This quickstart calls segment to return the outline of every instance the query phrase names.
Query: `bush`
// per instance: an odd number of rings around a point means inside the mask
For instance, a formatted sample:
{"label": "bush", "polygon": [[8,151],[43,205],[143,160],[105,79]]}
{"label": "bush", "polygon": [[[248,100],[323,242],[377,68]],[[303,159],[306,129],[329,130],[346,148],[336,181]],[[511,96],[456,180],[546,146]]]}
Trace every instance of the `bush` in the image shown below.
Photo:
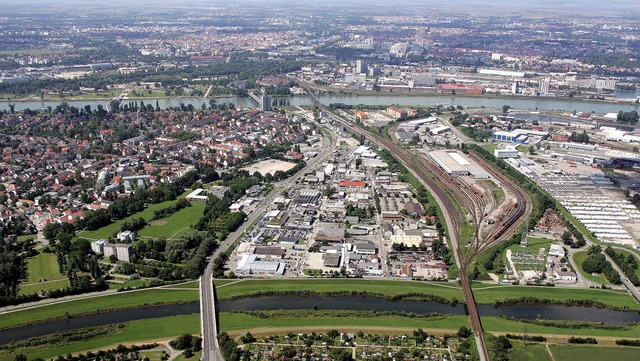
{"label": "bush", "polygon": [[547,341],[547,338],[543,336],[537,335],[526,336],[522,335],[506,334],[505,336],[509,339],[519,340],[523,340],[526,338],[527,341],[538,342],[543,342]]}
{"label": "bush", "polygon": [[457,334],[458,337],[465,339],[471,336],[472,332],[469,328],[465,326],[461,326],[458,331]]}
{"label": "bush", "polygon": [[591,337],[582,338],[580,337],[573,337],[573,336],[568,339],[568,343],[577,344],[597,344],[597,340],[595,338]]}
{"label": "bush", "polygon": [[193,336],[190,334],[184,334],[182,335],[176,339],[169,342],[170,346],[175,349],[180,350],[184,350],[191,347],[193,339]]}
{"label": "bush", "polygon": [[614,342],[618,345],[625,346],[631,346],[640,347],[640,340],[633,340],[625,339],[621,339]]}

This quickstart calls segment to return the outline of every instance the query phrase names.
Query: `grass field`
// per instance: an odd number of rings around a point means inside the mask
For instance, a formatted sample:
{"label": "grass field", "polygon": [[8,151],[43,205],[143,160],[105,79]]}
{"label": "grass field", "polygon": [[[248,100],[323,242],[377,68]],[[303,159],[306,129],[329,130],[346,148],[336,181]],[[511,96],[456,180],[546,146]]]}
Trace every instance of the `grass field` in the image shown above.
{"label": "grass field", "polygon": [[32,294],[39,291],[44,290],[50,291],[64,288],[69,287],[69,283],[67,279],[60,279],[57,280],[41,283],[21,284],[19,287],[19,294],[21,295],[28,294]]}
{"label": "grass field", "polygon": [[167,287],[173,288],[177,288],[194,289],[198,289],[199,287],[199,282],[197,281],[191,281],[193,282],[182,283],[184,284],[172,285],[171,285]]}
{"label": "grass field", "polygon": [[168,217],[153,221],[143,229],[138,232],[139,236],[142,238],[146,237],[157,238],[164,237],[168,239],[176,238],[183,233],[189,233],[193,230],[189,227],[195,224],[200,217],[201,219],[206,203],[194,202],[191,207],[187,207],[179,211]]}
{"label": "grass field", "polygon": [[385,316],[381,315],[374,318],[368,317],[314,317],[305,318],[303,323],[298,317],[288,317],[283,312],[283,317],[263,318],[245,314],[235,313],[219,313],[220,329],[234,335],[238,335],[250,330],[253,335],[267,334],[271,332],[300,332],[310,332],[314,330],[333,329],[342,331],[353,330],[364,330],[372,333],[378,330],[388,330],[409,331],[421,328],[425,330],[439,330],[443,332],[455,333],[461,325],[468,325],[468,319],[464,316],[448,316],[436,319],[430,320],[397,316]]}
{"label": "grass field", "polygon": [[485,143],[480,146],[490,152],[492,155],[494,152],[494,150],[498,149],[498,147],[499,143]]}
{"label": "grass field", "polygon": [[[232,283],[236,283],[242,280],[232,279],[214,279],[214,285],[217,287],[223,286]],[[242,282],[244,282],[243,280]]]}
{"label": "grass field", "polygon": [[556,361],[576,361],[574,360],[587,361],[618,360],[625,361],[638,360],[640,357],[640,349],[631,347],[627,348],[619,347],[604,347],[580,345],[581,346],[569,345],[552,345],[550,347]]}
{"label": "grass field", "polygon": [[[463,298],[461,289],[456,284],[397,281],[346,279],[303,279],[299,280],[247,280],[217,289],[217,298],[222,299],[228,299],[232,297],[259,291],[273,291],[310,290],[319,292],[342,291],[366,291],[372,293],[378,293],[390,296],[409,293],[421,293],[440,296],[449,299],[455,298],[462,302]],[[636,303],[626,291],[591,289],[575,289],[546,287],[497,285],[479,285],[473,285],[475,298],[478,303],[492,304],[499,300],[528,296],[561,301],[572,299],[592,299],[616,307],[640,310],[640,304]]]}
{"label": "grass field", "polygon": [[640,325],[629,326],[622,329],[607,329],[585,328],[566,328],[545,326],[539,325],[496,317],[482,317],[482,324],[484,329],[488,332],[522,334],[526,328],[527,334],[534,335],[559,335],[568,337],[573,336],[611,337],[626,338],[640,338]]}
{"label": "grass field", "polygon": [[538,344],[528,344],[525,348],[521,343],[512,340],[511,342],[513,346],[509,353],[509,361],[552,361],[551,357],[547,351],[544,345]]}
{"label": "grass field", "polygon": [[30,234],[28,235],[22,235],[17,237],[17,241],[19,242],[23,242],[30,239],[33,240],[38,237],[37,236],[36,234]]}
{"label": "grass field", "polygon": [[[127,220],[134,218],[143,218],[149,222],[153,216],[154,211],[165,208],[177,202],[174,200],[150,205],[142,211],[132,215],[124,219],[116,221],[102,228],[92,231],[83,231],[78,233],[78,237],[92,240],[101,239],[106,239],[115,236],[118,232],[122,223]],[[192,219],[185,220],[184,218],[178,218],[189,223],[174,226],[180,229],[187,227],[195,221]],[[186,191],[177,198],[182,198],[189,194],[191,191]],[[144,230],[138,232],[143,234]],[[170,233],[167,237],[171,236]],[[169,218],[174,217],[172,216],[168,217]]]}
{"label": "grass field", "polygon": [[624,290],[579,289],[553,287],[519,286],[496,286],[479,289],[474,287],[474,297],[477,303],[492,304],[498,300],[502,300],[511,298],[530,297],[536,297],[540,298],[560,301],[574,299],[591,299],[614,307],[625,308],[636,310],[640,310],[640,304],[636,303],[632,297]]}
{"label": "grass field", "polygon": [[63,317],[67,314],[74,315],[92,313],[120,308],[132,307],[161,302],[167,302],[188,301],[197,302],[199,299],[199,294],[197,290],[173,290],[151,289],[131,292],[118,293],[97,297],[53,304],[46,304],[36,307],[23,307],[14,312],[3,314],[0,318],[0,329],[4,328],[13,327],[23,324],[41,320]]}
{"label": "grass field", "polygon": [[26,283],[32,283],[39,282],[43,280],[48,281],[52,280],[65,279],[66,277],[60,273],[55,254],[43,253],[31,258],[27,260],[27,269],[28,277]]}
{"label": "grass field", "polygon": [[585,272],[582,268],[582,264],[589,254],[585,251],[580,251],[582,252],[577,252],[573,255],[573,259],[576,264],[577,270],[584,278],[592,282],[600,284],[610,285],[604,274],[600,274],[597,276],[593,276],[592,274]]}
{"label": "grass field", "polygon": [[145,356],[146,357],[151,361],[162,361],[162,357],[165,353],[164,351],[160,351],[150,350],[148,351],[141,351],[139,352],[139,356],[144,360]]}
{"label": "grass field", "polygon": [[146,343],[157,340],[165,340],[174,338],[182,334],[187,333],[198,334],[200,330],[199,314],[178,316],[126,322],[124,327],[118,329],[111,334],[89,340],[71,342],[67,342],[57,345],[45,345],[23,348],[15,352],[10,353],[5,351],[0,351],[0,360],[15,360],[15,354],[20,353],[28,355],[28,359],[32,360],[39,357],[45,359],[54,358],[59,355],[65,355],[68,353],[77,353],[92,350],[108,349],[116,346],[120,343],[130,344],[139,343]]}
{"label": "grass field", "polygon": [[217,290],[217,295],[218,299],[228,299],[234,296],[253,293],[257,291],[281,291],[310,290],[320,292],[345,291],[364,291],[372,293],[378,293],[386,295],[394,295],[410,293],[421,293],[441,296],[447,299],[451,299],[455,298],[462,302],[463,298],[461,289],[456,286],[447,284],[431,284],[423,282],[407,282],[353,279],[302,279],[298,280],[248,280],[222,287]]}

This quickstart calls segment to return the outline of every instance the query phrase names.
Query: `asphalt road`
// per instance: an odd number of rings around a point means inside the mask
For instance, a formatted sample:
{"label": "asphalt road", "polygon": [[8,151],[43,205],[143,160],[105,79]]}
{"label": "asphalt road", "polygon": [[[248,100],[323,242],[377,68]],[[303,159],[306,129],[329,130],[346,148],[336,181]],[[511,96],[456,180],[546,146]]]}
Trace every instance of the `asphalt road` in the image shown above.
{"label": "asphalt road", "polygon": [[[330,140],[325,138],[323,147],[320,150],[319,154],[308,162],[306,167],[293,176],[276,184],[274,188],[269,194],[258,206],[254,211],[249,214],[242,226],[232,233],[223,241],[219,245],[211,255],[209,259],[214,260],[224,252],[245,233],[250,226],[263,215],[267,208],[273,204],[273,200],[280,195],[282,191],[289,189],[291,185],[309,170],[321,163],[330,155],[335,148],[335,144]],[[203,339],[203,347],[202,360],[223,361],[217,340],[217,331],[215,306],[214,289],[212,280],[213,266],[213,262],[209,262],[203,275],[200,280],[200,293],[201,323]]]}

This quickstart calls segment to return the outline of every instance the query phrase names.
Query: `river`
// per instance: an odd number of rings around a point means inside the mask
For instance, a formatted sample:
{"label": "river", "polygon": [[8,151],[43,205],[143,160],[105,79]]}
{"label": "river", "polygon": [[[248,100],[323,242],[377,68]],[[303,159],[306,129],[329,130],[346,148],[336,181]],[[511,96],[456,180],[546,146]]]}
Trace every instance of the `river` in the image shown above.
{"label": "river", "polygon": [[[236,310],[284,310],[305,309],[336,310],[374,310],[379,312],[394,311],[423,314],[465,315],[465,306],[461,304],[451,305],[432,302],[406,301],[393,301],[369,297],[316,297],[270,296],[266,297],[218,301],[218,312],[228,312]],[[0,331],[0,344],[5,344],[15,340],[20,340],[59,332],[137,320],[199,313],[199,302],[181,304],[157,306],[145,308],[112,311],[104,313],[87,315]],[[514,305],[495,307],[491,305],[478,305],[478,310],[481,316],[491,316],[530,320],[539,318],[563,321],[602,322],[606,325],[617,326],[640,322],[640,312],[628,312],[605,309],[578,307],[543,305],[539,306],[527,305]]]}
{"label": "river", "polygon": [[[479,97],[474,97],[443,95],[365,95],[361,96],[343,95],[319,96],[319,100],[325,105],[333,103],[342,103],[352,105],[364,104],[369,105],[387,105],[396,104],[402,106],[434,106],[439,104],[450,105],[459,105],[478,108],[483,106],[489,108],[500,108],[504,105],[508,105],[515,109],[548,111],[555,110],[561,111],[594,112],[601,114],[622,111],[640,110],[640,105],[625,103],[610,103],[591,100],[539,98],[527,98],[523,97],[501,98],[485,96]],[[40,101],[10,102],[6,101],[0,101],[0,109],[7,109],[10,103],[15,104],[15,110],[32,109],[45,109],[49,106],[54,107],[60,104],[60,101]],[[208,99],[198,98],[175,98],[171,99],[157,99],[158,104],[161,108],[178,107],[181,103],[186,105],[191,104],[196,108],[200,108],[203,103],[208,107]],[[245,107],[254,107],[258,105],[250,98],[227,97],[229,98],[216,98],[217,103],[231,103]],[[69,105],[79,108],[89,105],[94,109],[100,104],[106,107],[109,101],[66,101]],[[288,97],[292,106],[312,105],[311,98],[304,96]],[[146,104],[156,105],[156,99],[140,99],[136,100],[123,100],[123,104],[129,101],[142,101]]]}

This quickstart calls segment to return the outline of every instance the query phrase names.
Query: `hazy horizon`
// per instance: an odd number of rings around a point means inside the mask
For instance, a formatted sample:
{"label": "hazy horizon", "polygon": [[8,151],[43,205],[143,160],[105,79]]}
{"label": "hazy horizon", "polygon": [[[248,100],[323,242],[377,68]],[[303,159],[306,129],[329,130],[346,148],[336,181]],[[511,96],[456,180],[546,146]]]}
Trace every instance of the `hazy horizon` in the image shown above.
{"label": "hazy horizon", "polygon": [[136,8],[140,11],[171,9],[186,7],[199,8],[240,8],[249,6],[262,8],[271,6],[282,9],[282,5],[291,10],[302,8],[307,10],[312,9],[351,8],[364,10],[389,9],[399,13],[415,10],[450,10],[481,15],[499,15],[492,12],[499,11],[503,13],[517,13],[525,11],[531,11],[536,13],[565,14],[579,13],[585,15],[628,16],[637,14],[640,9],[640,2],[628,0],[612,0],[605,2],[598,0],[573,0],[559,2],[550,0],[542,0],[535,2],[528,0],[514,0],[507,2],[500,0],[461,0],[453,2],[442,0],[422,0],[412,1],[408,0],[394,1],[354,1],[320,0],[316,1],[308,0],[237,0],[232,3],[195,0],[112,0],[107,3],[97,0],[61,0],[56,1],[36,0],[24,0],[18,3],[13,0],[0,0],[0,4],[7,10],[29,10],[32,6],[34,10],[42,11],[72,7],[77,10],[90,11],[95,7],[95,12],[107,9],[121,9]]}

